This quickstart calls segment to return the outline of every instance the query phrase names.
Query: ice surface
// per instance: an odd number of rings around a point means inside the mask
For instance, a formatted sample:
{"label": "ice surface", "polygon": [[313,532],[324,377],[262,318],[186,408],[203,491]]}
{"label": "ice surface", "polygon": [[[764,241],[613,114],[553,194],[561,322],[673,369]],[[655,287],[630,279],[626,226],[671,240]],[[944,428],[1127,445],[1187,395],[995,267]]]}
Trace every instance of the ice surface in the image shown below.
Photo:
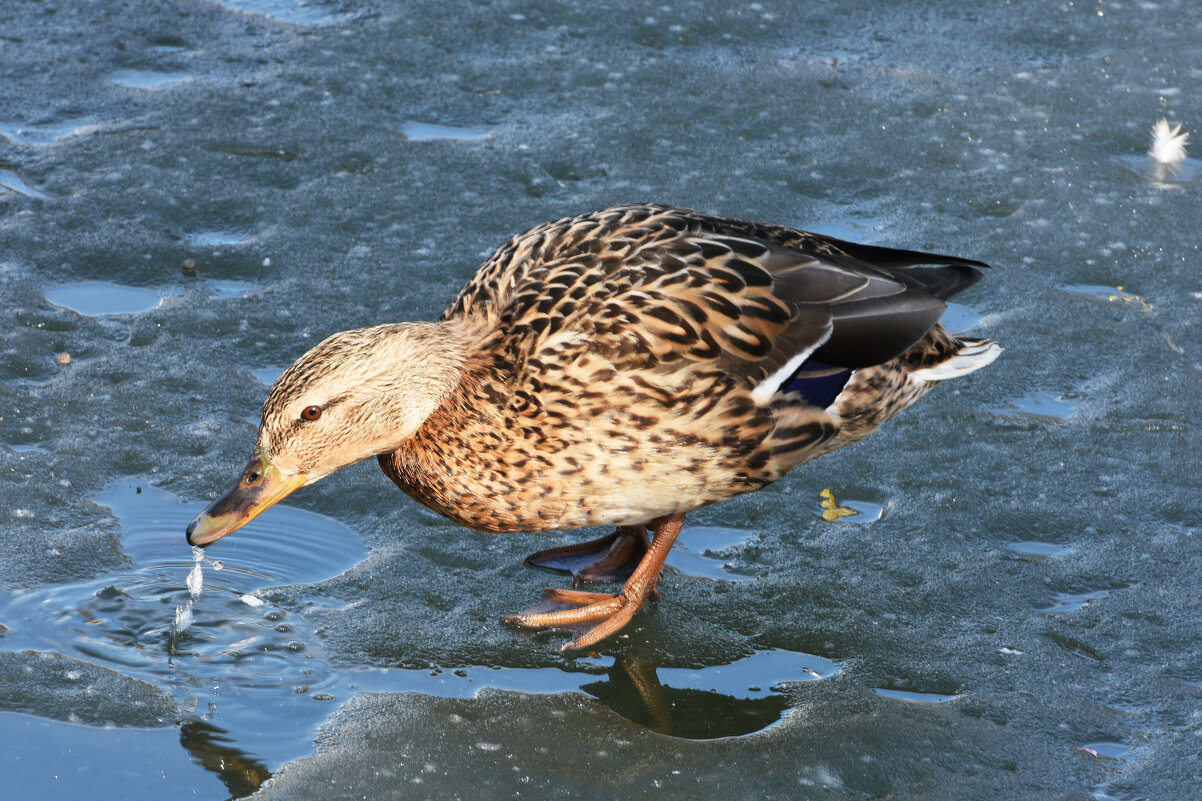
{"label": "ice surface", "polygon": [[[1149,129],[1161,116],[1199,131],[1202,19],[1187,2],[835,3],[438,3],[135,0],[127,3],[6,4],[0,24],[0,165],[47,198],[0,190],[0,517],[0,654],[55,653],[84,664],[66,668],[157,688],[180,710],[176,746],[240,796],[279,771],[266,793],[289,798],[543,795],[585,798],[780,797],[1190,797],[1196,791],[1202,651],[1198,638],[1202,320],[1197,159],[1157,166],[1147,155]],[[497,623],[561,579],[522,567],[524,555],[566,535],[493,537],[465,531],[408,501],[370,463],[333,475],[209,550],[227,569],[209,574],[191,626],[172,636],[173,610],[189,596],[182,525],[244,466],[271,374],[335,329],[438,315],[488,252],[525,227],[566,214],[638,199],[825,229],[847,238],[972,256],[994,265],[948,318],[1007,348],[990,368],[936,390],[871,438],[803,468],[764,491],[691,515],[689,525],[748,534],[711,552],[726,581],[670,572],[655,603],[588,665],[561,660],[555,635],[528,635]],[[701,743],[658,732],[654,713],[633,714],[634,679],[609,675],[630,654],[650,665],[691,721],[748,708],[663,678],[743,664],[739,682],[765,690],[776,725],[757,734]],[[98,720],[58,672],[11,673],[17,718]],[[148,308],[81,314],[56,304],[53,290],[87,282],[156,291]],[[841,666],[836,674],[773,691],[753,653],[811,654]],[[816,493],[826,487],[889,506],[870,526],[815,520]],[[128,798],[190,794],[189,784],[157,773],[121,782]],[[399,135],[405,121],[441,122],[490,135],[417,142]],[[876,695],[878,687],[956,696],[943,704],[909,704]],[[158,89],[117,86],[121,74],[192,77]],[[499,679],[555,693],[476,693],[494,668]],[[74,754],[75,765],[106,764],[100,737]],[[112,739],[109,748],[140,748],[157,767],[155,741]],[[1119,758],[1075,750],[1107,743],[1132,747]],[[132,525],[141,507],[167,522]]]}
{"label": "ice surface", "polygon": [[[0,709],[4,712],[22,712],[61,721],[98,726],[153,727],[174,725],[177,707],[170,693],[148,682],[135,679],[113,669],[53,652],[23,650],[18,652],[0,651]],[[9,725],[14,721],[0,714]]]}

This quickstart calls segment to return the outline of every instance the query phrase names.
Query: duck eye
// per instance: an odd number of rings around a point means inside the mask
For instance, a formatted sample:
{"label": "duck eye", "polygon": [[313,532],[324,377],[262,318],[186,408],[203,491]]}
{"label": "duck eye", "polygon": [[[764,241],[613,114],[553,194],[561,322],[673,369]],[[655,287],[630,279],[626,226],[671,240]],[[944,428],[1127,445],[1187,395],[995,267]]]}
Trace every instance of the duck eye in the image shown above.
{"label": "duck eye", "polygon": [[300,416],[302,420],[310,422],[318,420],[321,416],[323,411],[322,407],[315,405],[310,405],[301,411]]}

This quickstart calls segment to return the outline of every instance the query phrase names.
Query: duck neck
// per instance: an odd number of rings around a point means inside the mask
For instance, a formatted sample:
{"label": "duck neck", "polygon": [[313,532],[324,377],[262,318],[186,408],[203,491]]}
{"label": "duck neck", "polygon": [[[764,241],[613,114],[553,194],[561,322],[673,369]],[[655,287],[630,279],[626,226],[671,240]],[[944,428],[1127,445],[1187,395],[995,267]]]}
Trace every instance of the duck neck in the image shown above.
{"label": "duck neck", "polygon": [[418,350],[422,355],[421,375],[423,386],[411,386],[409,390],[421,395],[420,405],[427,418],[453,396],[462,383],[473,371],[483,332],[479,326],[465,319],[453,319],[434,322],[417,322],[400,324],[406,327],[409,341],[419,340],[421,344]]}

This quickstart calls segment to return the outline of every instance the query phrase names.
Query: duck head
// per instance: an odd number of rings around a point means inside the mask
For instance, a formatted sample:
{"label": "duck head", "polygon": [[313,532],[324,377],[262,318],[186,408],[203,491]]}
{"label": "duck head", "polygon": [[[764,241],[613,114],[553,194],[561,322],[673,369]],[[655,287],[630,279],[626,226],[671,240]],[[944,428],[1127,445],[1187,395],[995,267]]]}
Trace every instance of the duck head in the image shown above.
{"label": "duck head", "polygon": [[463,365],[463,347],[446,323],[401,323],[336,333],[306,353],[279,377],[266,398],[253,456],[235,485],[201,512],[186,529],[188,543],[204,547],[233,532],[301,486],[315,482],[338,469],[393,450],[420,428],[457,384]]}

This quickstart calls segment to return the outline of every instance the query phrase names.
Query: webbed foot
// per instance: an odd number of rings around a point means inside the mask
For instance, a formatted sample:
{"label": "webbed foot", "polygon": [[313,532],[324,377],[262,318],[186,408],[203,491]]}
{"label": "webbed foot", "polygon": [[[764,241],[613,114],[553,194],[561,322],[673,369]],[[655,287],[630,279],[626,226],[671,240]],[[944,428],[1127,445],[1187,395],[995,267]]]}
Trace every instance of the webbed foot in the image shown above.
{"label": "webbed foot", "polygon": [[593,540],[541,550],[526,557],[525,564],[572,575],[574,586],[584,581],[612,582],[625,581],[630,577],[650,546],[646,526],[623,526],[608,535]]}
{"label": "webbed foot", "polygon": [[[576,638],[561,647],[561,651],[577,650],[589,647],[622,629],[648,601],[658,597],[656,586],[669,550],[681,530],[683,514],[653,520],[654,538],[619,594],[584,592],[575,590],[549,589],[543,601],[520,614],[506,617],[504,621],[528,628],[569,630],[577,634]],[[620,529],[610,537],[620,537],[625,529]]]}

